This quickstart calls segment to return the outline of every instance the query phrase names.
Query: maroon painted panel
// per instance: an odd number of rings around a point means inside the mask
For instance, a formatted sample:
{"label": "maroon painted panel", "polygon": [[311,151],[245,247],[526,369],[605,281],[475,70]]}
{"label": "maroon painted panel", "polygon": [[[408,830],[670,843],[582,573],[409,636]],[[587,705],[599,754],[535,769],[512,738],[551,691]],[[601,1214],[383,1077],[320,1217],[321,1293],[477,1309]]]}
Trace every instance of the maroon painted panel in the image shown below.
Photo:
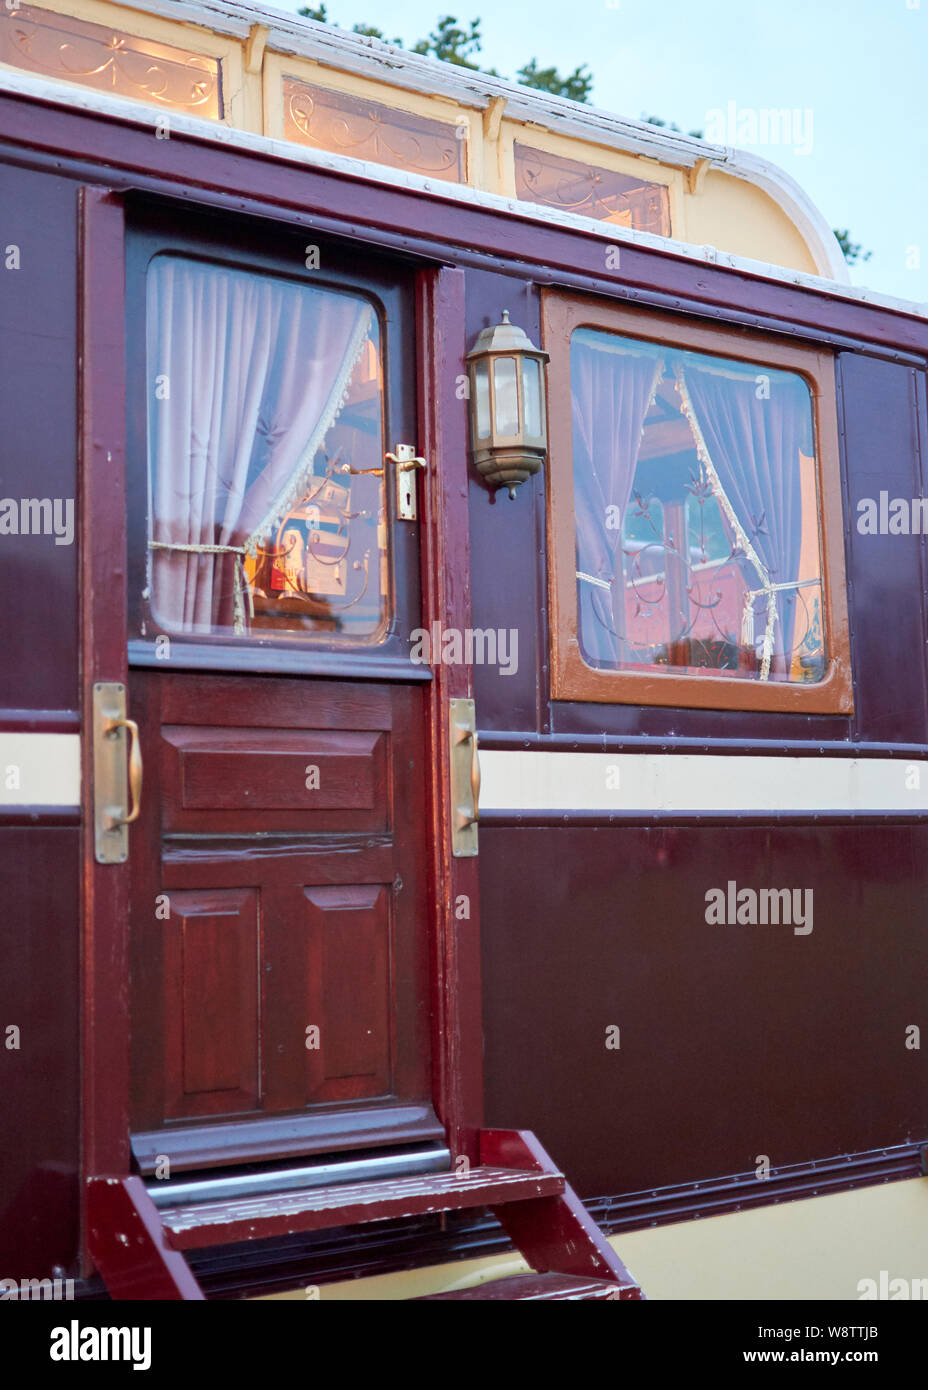
{"label": "maroon painted panel", "polygon": [[[79,1051],[77,980],[78,934],[75,894],[79,863],[79,833],[75,828],[0,828],[0,878],[3,884],[5,926],[0,964],[0,1268],[6,1278],[48,1277],[56,1264],[74,1273],[78,1236],[78,1151]],[[18,1039],[6,1030],[19,1028]]]}
{"label": "maroon painted panel", "polygon": [[213,831],[263,829],[385,829],[387,820],[385,741],[381,734],[351,730],[252,730],[245,728],[163,727],[166,807],[165,828],[171,831],[209,829]]}
{"label": "maroon painted panel", "polygon": [[[507,654],[517,657],[505,675],[501,666],[474,665],[474,689],[479,729],[533,730],[548,716],[541,708],[546,686],[546,623],[547,601],[544,588],[545,486],[543,471],[520,486],[514,499],[503,489],[494,492],[470,468],[469,503],[472,562],[472,623],[475,628],[503,630],[508,634]],[[480,331],[500,321],[502,310],[509,309],[511,321],[525,331],[536,345],[541,343],[538,294],[531,283],[500,274],[472,271],[467,274],[467,348],[472,348]]]}
{"label": "maroon painted panel", "polygon": [[[0,707],[74,709],[77,702],[77,535],[76,428],[77,198],[74,182],[0,164],[0,207],[3,219],[0,278],[0,496],[17,502],[17,534],[0,534],[0,591],[18,598],[0,605]],[[47,500],[51,507],[40,518],[44,533],[34,534],[39,518],[29,509],[23,516],[22,499]],[[17,248],[19,269],[13,269],[13,247]]]}
{"label": "maroon painted panel", "polygon": [[325,1024],[319,1047],[306,1049],[307,1075],[306,1103],[342,1102],[390,1093],[392,1079],[390,958],[391,954],[391,913],[384,885],[356,884],[334,887],[323,886],[304,889],[308,953],[307,988],[310,1016]]}
{"label": "maroon painted panel", "polygon": [[169,918],[163,923],[163,995],[165,1046],[165,1075],[169,1086],[165,1106],[166,1118],[185,1119],[252,1110],[257,1105],[260,1088],[258,1042],[259,980],[258,894],[253,889],[172,893]]}
{"label": "maroon painted panel", "polygon": [[[773,1167],[924,1139],[927,1129],[928,1052],[906,1047],[909,1025],[924,1027],[928,980],[928,934],[924,929],[924,866],[928,859],[928,825],[804,826],[510,829],[485,827],[480,833],[488,1122],[532,1129],[583,1197],[628,1193],[754,1169],[763,1154]],[[799,936],[791,925],[709,925],[705,893],[731,881],[742,887],[813,889],[813,931]]]}
{"label": "maroon painted panel", "polygon": [[[908,504],[922,494],[926,459],[919,460],[919,447],[928,447],[924,416],[925,374],[866,356],[847,353],[840,356],[846,475],[849,595],[856,694],[853,733],[857,738],[907,742],[928,742],[928,695],[925,666],[925,618],[926,536],[897,534],[862,534],[858,526],[865,521],[859,504],[869,498],[879,506],[881,492],[886,495],[886,524],[890,499],[901,498]],[[917,417],[921,397],[922,420]]]}

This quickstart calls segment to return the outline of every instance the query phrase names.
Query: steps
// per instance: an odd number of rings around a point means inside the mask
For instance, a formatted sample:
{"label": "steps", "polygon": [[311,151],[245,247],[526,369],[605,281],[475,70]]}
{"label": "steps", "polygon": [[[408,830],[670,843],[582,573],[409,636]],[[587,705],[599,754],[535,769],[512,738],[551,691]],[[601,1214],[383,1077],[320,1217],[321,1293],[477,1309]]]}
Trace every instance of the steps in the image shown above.
{"label": "steps", "polygon": [[271,1238],[341,1226],[440,1212],[560,1195],[565,1190],[565,1179],[558,1173],[536,1175],[503,1168],[477,1167],[465,1175],[443,1173],[312,1189],[269,1196],[172,1207],[161,1212],[168,1245],[174,1249],[194,1249],[249,1240]]}
{"label": "steps", "polygon": [[617,1283],[566,1275],[529,1273],[488,1281],[471,1287],[423,1297],[412,1301],[578,1301],[611,1300],[636,1296],[629,1293]]}
{"label": "steps", "polygon": [[100,1176],[88,1181],[88,1226],[90,1253],[113,1299],[203,1300],[204,1296],[182,1252],[425,1214],[489,1207],[535,1273],[434,1297],[525,1301],[621,1298],[641,1299],[639,1288],[535,1136],[525,1131],[483,1130],[480,1134],[480,1163],[462,1172],[431,1173],[176,1205],[158,1209],[139,1176]]}

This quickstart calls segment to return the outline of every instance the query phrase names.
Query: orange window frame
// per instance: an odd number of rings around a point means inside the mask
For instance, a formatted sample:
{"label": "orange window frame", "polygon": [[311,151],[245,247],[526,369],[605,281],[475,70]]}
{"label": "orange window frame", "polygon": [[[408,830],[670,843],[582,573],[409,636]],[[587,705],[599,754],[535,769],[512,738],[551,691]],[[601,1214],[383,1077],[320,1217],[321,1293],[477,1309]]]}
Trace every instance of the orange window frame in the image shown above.
{"label": "orange window frame", "polygon": [[[853,711],[834,355],[827,350],[766,336],[729,325],[709,325],[693,320],[552,289],[542,290],[542,329],[544,346],[550,355],[548,397],[549,438],[547,540],[552,686],[553,700],[698,708],[847,714]],[[797,373],[804,378],[812,396],[822,575],[826,668],[822,680],[809,684],[751,681],[712,671],[701,675],[602,670],[585,663],[579,646],[573,473],[570,350],[572,333],[582,327]]]}

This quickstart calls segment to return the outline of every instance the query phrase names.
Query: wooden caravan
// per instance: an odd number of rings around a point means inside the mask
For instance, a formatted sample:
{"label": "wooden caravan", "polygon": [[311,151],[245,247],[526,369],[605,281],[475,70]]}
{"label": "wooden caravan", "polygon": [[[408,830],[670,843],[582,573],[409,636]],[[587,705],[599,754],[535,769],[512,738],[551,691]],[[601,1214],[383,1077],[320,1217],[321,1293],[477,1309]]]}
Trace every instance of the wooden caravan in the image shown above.
{"label": "wooden caravan", "polygon": [[47,0],[0,12],[0,560],[4,662],[0,672],[0,841],[9,915],[0,985],[4,1037],[0,1276],[72,1279],[79,1298],[199,1299],[270,1295],[321,1285],[323,1297],[355,1296],[557,1299],[766,1296],[851,1297],[875,1269],[911,1267],[927,1214],[924,890],[928,820],[924,483],[928,326],[923,309],[851,288],[833,235],[799,188],[766,162],[246,4]]}

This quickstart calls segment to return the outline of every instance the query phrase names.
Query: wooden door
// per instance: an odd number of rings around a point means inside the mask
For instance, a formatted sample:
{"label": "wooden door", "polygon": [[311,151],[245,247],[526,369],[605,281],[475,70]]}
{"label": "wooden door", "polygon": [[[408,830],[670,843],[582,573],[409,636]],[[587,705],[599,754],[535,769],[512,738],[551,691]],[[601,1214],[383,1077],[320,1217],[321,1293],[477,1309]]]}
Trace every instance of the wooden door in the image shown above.
{"label": "wooden door", "polygon": [[[363,283],[333,248],[326,275],[300,279],[287,259],[239,236],[234,248],[155,220],[136,232],[129,255],[128,310],[144,327],[147,350],[130,369],[130,712],[139,725],[145,772],[141,817],[131,847],[131,1125],[136,1161],[149,1173],[167,1156],[172,1171],[442,1138],[431,1100],[425,672],[409,662],[409,634],[420,623],[417,526],[396,516],[394,476],[382,457],[400,441],[415,443],[415,343],[410,288],[394,269],[367,267]],[[292,435],[296,444],[267,493],[287,493],[255,547],[240,517],[272,468]],[[243,430],[255,428],[254,454],[242,453]],[[246,416],[242,402],[263,392],[259,407]],[[249,459],[245,482],[236,481],[239,455]],[[305,435],[318,447],[297,464]],[[168,381],[165,412],[157,395],[159,378]],[[236,355],[232,327],[250,350]],[[273,314],[273,335],[259,320]]]}

